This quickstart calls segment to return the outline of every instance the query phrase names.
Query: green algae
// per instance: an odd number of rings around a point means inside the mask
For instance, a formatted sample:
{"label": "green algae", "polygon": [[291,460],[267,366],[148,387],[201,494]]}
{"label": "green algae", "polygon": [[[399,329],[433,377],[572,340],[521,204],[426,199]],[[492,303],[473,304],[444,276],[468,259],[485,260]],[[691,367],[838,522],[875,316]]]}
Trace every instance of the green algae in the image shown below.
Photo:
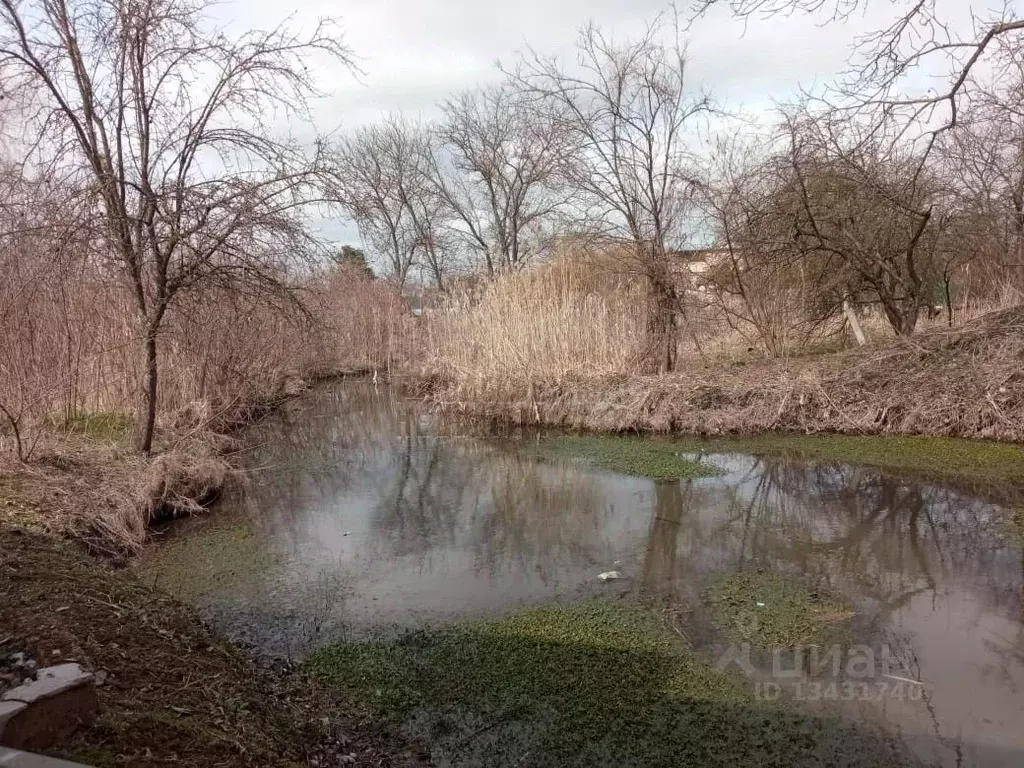
{"label": "green algae", "polygon": [[208,521],[203,527],[201,535],[173,537],[148,553],[136,567],[138,575],[149,583],[183,600],[194,601],[209,593],[228,592],[252,593],[265,579],[268,566],[274,558],[263,550],[260,540],[247,525],[227,520]]}
{"label": "green algae", "polygon": [[957,438],[919,436],[877,436],[765,434],[751,437],[700,440],[692,438],[674,441],[679,449],[743,453],[758,455],[781,455],[799,459],[864,466],[940,479],[1024,484],[1024,445]]}
{"label": "green algae", "polygon": [[814,644],[823,645],[836,640],[841,627],[854,615],[851,603],[839,597],[821,594],[792,577],[774,573],[746,572],[729,575],[720,579],[706,591],[705,600],[717,625],[734,643],[748,643],[758,649],[790,648]]}
{"label": "green algae", "polygon": [[900,765],[902,759],[885,738],[864,728],[798,713],[786,705],[757,701],[750,683],[730,670],[718,670],[668,628],[654,608],[607,598],[527,609],[499,619],[469,623],[438,631],[412,633],[394,640],[329,646],[314,653],[308,665],[315,675],[410,736],[430,742],[437,764],[505,766],[682,765]]}
{"label": "green algae", "polygon": [[553,435],[542,437],[525,449],[527,455],[549,460],[580,461],[603,470],[620,474],[660,479],[681,479],[713,476],[721,472],[715,467],[696,460],[686,454],[690,450],[672,441],[661,441],[638,437]]}

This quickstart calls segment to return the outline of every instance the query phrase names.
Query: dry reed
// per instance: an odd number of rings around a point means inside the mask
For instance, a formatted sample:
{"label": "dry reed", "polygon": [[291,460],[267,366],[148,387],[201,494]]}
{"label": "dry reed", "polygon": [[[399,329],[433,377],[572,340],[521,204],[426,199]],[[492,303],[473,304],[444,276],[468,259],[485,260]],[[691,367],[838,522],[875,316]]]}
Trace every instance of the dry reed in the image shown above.
{"label": "dry reed", "polygon": [[539,423],[577,429],[718,435],[778,431],[861,434],[919,434],[1024,441],[1024,308],[988,314],[959,328],[935,330],[910,338],[897,338],[861,349],[808,357],[769,360],[752,358],[744,363],[699,365],[665,376],[613,375],[568,377],[554,384],[512,385],[508,382],[436,382],[429,398],[440,407],[518,423]]}
{"label": "dry reed", "polygon": [[442,378],[468,386],[505,385],[516,389],[532,383],[553,383],[569,377],[604,375],[626,372],[634,366],[642,352],[644,336],[644,297],[637,289],[622,285],[599,291],[585,265],[563,261],[534,272],[509,275],[487,286],[478,298],[463,296],[452,300],[443,312],[431,319],[432,356],[429,362],[433,372]]}

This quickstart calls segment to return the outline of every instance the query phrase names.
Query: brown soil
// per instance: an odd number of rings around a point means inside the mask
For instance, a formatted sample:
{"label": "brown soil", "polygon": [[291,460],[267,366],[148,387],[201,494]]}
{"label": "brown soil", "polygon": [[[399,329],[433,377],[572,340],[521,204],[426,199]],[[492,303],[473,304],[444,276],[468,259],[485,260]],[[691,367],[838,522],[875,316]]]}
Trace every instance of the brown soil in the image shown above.
{"label": "brown soil", "polygon": [[70,544],[43,534],[0,523],[0,640],[9,648],[18,647],[44,664],[74,660],[106,679],[98,689],[101,711],[95,723],[58,745],[53,754],[95,765],[277,766],[282,765],[420,765],[425,762],[420,752],[389,737],[367,718],[337,715],[352,704],[334,699],[299,672],[272,672],[258,667],[233,647],[212,635],[190,609],[140,583],[130,574],[108,568]]}
{"label": "brown soil", "polygon": [[457,380],[435,380],[419,384],[420,392],[443,410],[522,424],[539,424],[600,431],[632,431],[705,435],[747,434],[771,431],[823,433],[950,436],[1024,442],[1024,307],[988,315],[959,329],[934,332],[851,351],[811,357],[709,364],[693,360],[680,362],[685,369],[669,375],[583,378],[553,382]]}

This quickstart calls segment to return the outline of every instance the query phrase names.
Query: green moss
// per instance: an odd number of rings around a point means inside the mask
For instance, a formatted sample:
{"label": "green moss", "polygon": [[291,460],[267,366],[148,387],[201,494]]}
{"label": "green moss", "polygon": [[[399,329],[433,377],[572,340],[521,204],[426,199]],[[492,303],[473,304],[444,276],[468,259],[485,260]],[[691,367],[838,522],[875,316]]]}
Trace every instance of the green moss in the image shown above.
{"label": "green moss", "polygon": [[528,455],[553,460],[574,460],[583,461],[598,468],[621,474],[662,479],[671,479],[704,477],[719,474],[719,470],[712,466],[682,455],[689,450],[675,442],[636,437],[610,436],[583,436],[557,435],[544,437],[524,450]]}
{"label": "green moss", "polygon": [[222,519],[207,522],[200,533],[171,539],[152,551],[136,566],[137,572],[144,580],[183,600],[193,601],[209,593],[226,592],[245,592],[258,586],[264,577],[269,563],[268,554],[262,551],[259,540],[246,525]]}
{"label": "green moss", "polygon": [[837,640],[837,633],[853,614],[852,605],[838,597],[824,596],[809,589],[794,578],[778,574],[755,572],[728,575],[712,586],[705,596],[716,624],[735,643],[748,643],[758,649],[789,648],[800,645],[823,644]]}
{"label": "green moss", "polygon": [[564,766],[621,765],[722,765],[899,764],[882,738],[849,725],[801,715],[783,706],[755,701],[749,682],[712,667],[668,628],[654,610],[620,601],[601,599],[569,605],[528,609],[501,619],[468,624],[437,632],[411,634],[397,640],[329,646],[315,653],[309,663],[313,672],[367,707],[432,745],[438,764]]}
{"label": "green moss", "polygon": [[1024,447],[1014,444],[951,438],[915,436],[891,437],[867,436],[767,434],[755,437],[705,440],[687,439],[675,441],[678,450],[750,453],[757,455],[783,455],[803,459],[869,466],[924,475],[935,478],[1024,483]]}
{"label": "green moss", "polygon": [[127,438],[132,432],[134,425],[134,419],[132,415],[123,411],[109,410],[97,410],[95,411],[80,411],[68,419],[60,418],[51,418],[51,425],[60,427],[70,433],[81,435],[91,439],[108,442],[115,442]]}

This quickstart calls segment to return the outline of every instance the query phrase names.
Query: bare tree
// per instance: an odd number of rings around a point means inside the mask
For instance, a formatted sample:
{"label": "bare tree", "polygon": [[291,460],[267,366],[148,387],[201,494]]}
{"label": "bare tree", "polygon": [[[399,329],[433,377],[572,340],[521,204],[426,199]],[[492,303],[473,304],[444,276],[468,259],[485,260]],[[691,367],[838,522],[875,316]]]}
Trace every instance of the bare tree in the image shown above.
{"label": "bare tree", "polygon": [[380,123],[359,129],[355,134],[341,140],[334,151],[329,175],[332,194],[352,216],[364,241],[384,264],[399,287],[404,286],[413,267],[419,265],[427,270],[438,287],[444,288],[446,250],[443,235],[443,206],[427,176],[427,168],[432,162],[433,149],[429,133],[424,126],[407,120],[400,115],[391,115]]}
{"label": "bare tree", "polygon": [[[984,290],[991,292],[993,283],[1009,284],[1003,266],[1024,261],[1014,255],[1013,189],[1019,157],[1019,137],[1015,136],[1021,93],[1015,84],[1020,64],[1015,62],[1024,46],[1024,24],[1018,4],[1007,0],[995,7],[973,2],[958,5],[930,0],[901,0],[892,2],[893,14],[889,24],[860,38],[852,52],[850,68],[819,97],[833,112],[872,128],[862,136],[876,147],[883,138],[892,144],[888,151],[903,152],[913,144],[916,163],[909,176],[925,175],[931,187],[942,173],[947,187],[942,207],[934,210],[927,229],[941,228],[948,236],[931,244],[932,255],[942,276],[948,322],[953,320],[952,282],[956,274],[969,285],[968,275],[983,273]],[[809,14],[832,21],[844,20],[868,8],[883,5],[882,0],[697,0],[692,4],[694,21],[713,7],[722,6],[744,21],[789,14]]]}
{"label": "bare tree", "polygon": [[35,161],[52,173],[75,179],[92,192],[105,227],[105,247],[134,298],[146,370],[139,447],[144,453],[152,450],[157,410],[159,343],[164,318],[179,296],[208,285],[274,292],[284,289],[283,266],[307,251],[310,244],[301,217],[319,170],[319,151],[312,155],[296,140],[274,138],[270,120],[305,118],[307,98],[317,91],[305,59],[316,53],[348,66],[349,54],[328,24],[321,24],[307,37],[298,37],[284,28],[249,32],[234,40],[204,25],[208,0],[76,0],[0,0],[0,67],[4,72],[4,90],[31,108],[24,118],[35,148]]}
{"label": "bare tree", "polygon": [[784,127],[789,145],[788,156],[789,174],[772,201],[779,224],[789,228],[793,245],[805,258],[813,259],[819,268],[818,289],[824,307],[834,307],[868,292],[870,301],[878,301],[895,333],[909,336],[916,326],[921,308],[932,304],[936,277],[935,256],[942,217],[936,214],[942,188],[929,173],[921,173],[920,155],[886,141],[864,140],[849,122],[831,123],[827,117],[805,113],[787,117]]}
{"label": "bare tree", "polygon": [[[892,0],[895,11],[890,25],[860,39],[853,54],[851,72],[835,87],[847,105],[859,109],[867,108],[889,119],[900,117],[906,130],[920,129],[926,141],[926,158],[940,135],[958,125],[973,76],[988,64],[1000,42],[1020,48],[1024,24],[1014,1],[1006,0],[997,11],[979,3],[970,4],[971,23],[968,28],[957,29],[939,13],[936,0]],[[693,0],[693,21],[712,8],[722,6],[744,21],[798,13],[812,14],[831,21],[845,20],[873,5],[881,4],[884,0]],[[933,79],[922,79],[929,85],[916,90],[909,75],[922,71],[945,74],[944,84],[936,87]]]}
{"label": "bare tree", "polygon": [[557,124],[532,108],[528,100],[508,86],[498,86],[476,91],[468,91],[442,103],[444,118],[435,129],[445,151],[432,165],[430,174],[438,194],[450,211],[455,232],[476,256],[489,274],[517,269],[537,253],[541,244],[534,236],[557,210],[564,198],[555,189],[558,170],[566,149],[564,136]]}
{"label": "bare tree", "polygon": [[390,123],[360,129],[353,135],[342,140],[332,152],[331,195],[340,202],[356,223],[363,241],[383,264],[387,272],[401,288],[407,279],[416,251],[415,231],[408,219],[408,212],[400,194],[398,176],[411,173],[414,161],[407,149],[404,135]]}
{"label": "bare tree", "polygon": [[1011,280],[1018,289],[1024,288],[1024,105],[1024,50],[1004,39],[997,43],[993,71],[985,77],[973,78],[965,112],[959,123],[944,139],[941,146],[943,167],[957,214],[958,252],[968,252],[986,267]]}
{"label": "bare tree", "polygon": [[594,25],[584,27],[577,38],[575,64],[569,67],[530,50],[508,75],[513,85],[562,132],[573,147],[561,166],[565,182],[580,192],[581,200],[575,207],[578,228],[622,246],[647,284],[651,298],[646,363],[658,371],[670,371],[675,365],[677,316],[680,309],[679,295],[671,265],[671,253],[683,244],[695,186],[689,130],[709,104],[704,97],[690,97],[685,86],[685,56],[676,17],[659,16],[635,41],[616,42]]}
{"label": "bare tree", "polygon": [[772,145],[772,136],[759,131],[747,135],[740,126],[731,127],[717,139],[706,159],[706,168],[699,198],[702,211],[713,228],[718,259],[699,277],[707,301],[721,312],[729,326],[754,343],[758,343],[769,356],[779,356],[808,339],[811,332],[833,316],[837,307],[816,308],[821,268],[814,257],[794,246],[791,219],[778,207],[780,191],[790,176],[786,154]]}

